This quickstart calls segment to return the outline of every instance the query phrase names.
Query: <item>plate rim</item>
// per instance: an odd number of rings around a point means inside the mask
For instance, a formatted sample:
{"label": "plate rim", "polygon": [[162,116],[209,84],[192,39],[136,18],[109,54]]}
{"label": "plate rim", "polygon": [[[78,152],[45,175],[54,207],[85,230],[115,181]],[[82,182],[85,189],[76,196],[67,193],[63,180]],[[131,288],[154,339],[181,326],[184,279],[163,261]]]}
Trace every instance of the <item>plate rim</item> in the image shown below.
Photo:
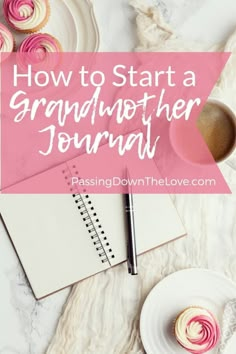
{"label": "plate rim", "polygon": [[[91,0],[74,0],[76,1],[76,5],[82,8],[82,6],[80,3],[80,1],[84,1],[83,2],[87,8],[88,13],[91,23],[92,28],[94,33],[94,43],[95,41],[94,47],[92,52],[97,52],[99,51],[100,43],[100,33],[97,22],[94,9],[94,6]],[[69,0],[73,3],[75,1],[73,0]],[[78,49],[77,52],[79,52]]]}
{"label": "plate rim", "polygon": [[147,305],[148,300],[151,296],[151,295],[160,284],[162,284],[177,274],[184,273],[189,273],[193,271],[197,272],[201,272],[208,273],[212,274],[223,280],[227,281],[229,283],[235,288],[235,293],[236,291],[236,282],[229,278],[225,275],[220,272],[213,270],[205,268],[199,268],[195,267],[197,268],[188,268],[176,271],[172,273],[171,273],[165,277],[157,283],[153,287],[147,295],[144,301],[141,309],[139,325],[140,336],[142,344],[145,350],[145,354],[151,354],[150,351],[146,350],[149,349],[145,347],[145,341],[143,338],[144,325],[143,322],[144,312]]}
{"label": "plate rim", "polygon": [[90,14],[92,21],[95,33],[96,38],[96,42],[94,52],[95,52],[99,51],[100,45],[100,34],[99,30],[98,25],[95,14],[93,2],[92,4],[91,0],[85,0],[87,3],[90,9]]}

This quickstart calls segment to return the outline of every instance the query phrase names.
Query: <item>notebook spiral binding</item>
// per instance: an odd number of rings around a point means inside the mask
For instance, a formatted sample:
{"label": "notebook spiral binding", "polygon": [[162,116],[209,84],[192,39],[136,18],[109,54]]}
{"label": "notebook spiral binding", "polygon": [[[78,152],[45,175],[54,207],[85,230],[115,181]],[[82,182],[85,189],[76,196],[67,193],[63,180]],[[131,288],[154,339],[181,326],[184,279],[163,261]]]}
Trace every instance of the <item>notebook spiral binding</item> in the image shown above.
{"label": "notebook spiral binding", "polygon": [[[71,184],[71,178],[73,174],[74,174],[79,175],[75,165],[72,165],[73,173],[68,166],[62,172],[64,176],[66,182],[69,187],[70,185],[70,190],[75,203],[81,216],[82,217],[91,239],[94,245],[102,263],[108,262],[111,266],[111,259],[115,258],[110,244],[100,222],[97,214],[91,200],[90,196],[86,192],[85,188],[80,192],[78,186]],[[80,177],[77,178],[80,179]]]}

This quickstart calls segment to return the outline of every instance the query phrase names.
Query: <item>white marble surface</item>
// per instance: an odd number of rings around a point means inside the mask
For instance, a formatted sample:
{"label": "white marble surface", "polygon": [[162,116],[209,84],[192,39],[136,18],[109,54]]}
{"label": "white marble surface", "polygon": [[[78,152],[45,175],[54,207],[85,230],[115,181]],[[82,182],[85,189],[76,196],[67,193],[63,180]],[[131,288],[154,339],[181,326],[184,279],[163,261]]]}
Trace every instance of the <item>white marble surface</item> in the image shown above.
{"label": "white marble surface", "polygon": [[28,285],[21,267],[2,223],[1,222],[0,227],[0,277],[1,291],[0,314],[0,326],[1,330],[0,341],[0,354],[35,354],[44,353],[47,346],[53,334],[64,303],[69,291],[68,289],[54,295],[44,300],[37,302],[34,298]]}
{"label": "white marble surface", "polygon": [[[0,223],[0,278],[1,290],[0,313],[0,354],[43,354],[54,332],[56,325],[69,291],[65,290],[37,303],[33,297],[3,225]],[[216,0],[155,0],[162,10],[165,17],[185,38],[207,39],[199,37],[201,26],[197,25],[206,17],[205,7],[211,17],[211,27],[216,28],[219,22],[225,21],[221,31],[212,31],[207,40],[213,42],[224,39],[236,24],[236,17],[231,14],[235,13],[236,1],[232,0],[229,7],[224,5],[225,10],[222,17],[222,6],[217,6],[212,17]],[[135,25],[135,17],[133,11],[129,8],[127,0],[93,0],[101,37],[101,45],[100,50],[115,51],[130,51],[136,46]],[[230,251],[230,258],[226,260],[236,268],[235,253],[232,248],[235,231],[234,217],[235,213],[231,203],[227,204],[228,196],[210,197],[208,204],[211,208],[211,218],[207,219],[205,205],[206,197],[198,204],[202,209],[202,221],[201,225],[203,232],[208,232],[213,235],[208,261],[214,269],[223,270],[222,265],[219,261],[219,257]],[[223,244],[219,240],[214,238],[215,227],[221,227],[221,222],[216,223],[217,218],[214,214],[214,206],[218,207],[217,212],[222,212],[220,216],[225,225],[224,229],[231,233],[230,241]],[[185,196],[176,197],[176,204],[180,206],[183,218],[187,226],[191,224],[191,213],[183,207]],[[222,168],[231,185],[235,179],[235,173],[231,167],[236,167],[232,159],[231,166],[223,164]],[[228,214],[224,216],[224,203],[231,206]],[[188,203],[191,196],[187,196]],[[193,197],[193,203],[196,198]]]}

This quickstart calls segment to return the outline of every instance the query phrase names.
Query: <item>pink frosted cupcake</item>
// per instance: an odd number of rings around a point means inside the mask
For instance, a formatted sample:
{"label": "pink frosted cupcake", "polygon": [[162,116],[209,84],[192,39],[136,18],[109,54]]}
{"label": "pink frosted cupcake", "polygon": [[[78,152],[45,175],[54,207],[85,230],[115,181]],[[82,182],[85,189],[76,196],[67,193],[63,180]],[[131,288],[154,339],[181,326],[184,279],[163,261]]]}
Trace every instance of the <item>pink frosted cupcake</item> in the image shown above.
{"label": "pink frosted cupcake", "polygon": [[175,335],[178,342],[184,349],[190,353],[195,354],[202,354],[206,353],[216,347],[219,342],[220,336],[220,329],[219,325],[217,321],[211,312],[203,308],[199,307],[189,307],[179,314],[175,322]]}
{"label": "pink frosted cupcake", "polygon": [[18,49],[18,52],[27,53],[37,53],[42,56],[47,53],[54,53],[61,52],[62,48],[58,40],[54,37],[46,33],[39,33],[37,34],[33,34],[28,37],[23,41]]}
{"label": "pink frosted cupcake", "polygon": [[17,51],[18,64],[22,67],[23,71],[28,64],[32,65],[32,70],[40,70],[44,69],[46,70],[55,68],[59,64],[61,57],[59,54],[63,51],[58,40],[54,37],[46,33],[39,33],[37,34],[33,34],[24,39]]}
{"label": "pink frosted cupcake", "polygon": [[6,20],[12,28],[18,31],[25,33],[31,33],[35,32],[39,30],[47,23],[50,13],[50,9],[49,5],[48,0],[4,0],[3,5],[3,12]]}
{"label": "pink frosted cupcake", "polygon": [[[13,36],[9,30],[2,24],[0,22],[0,53],[7,53],[6,56],[7,56],[13,51],[15,46],[15,42]],[[4,59],[4,55],[3,58],[1,59]]]}

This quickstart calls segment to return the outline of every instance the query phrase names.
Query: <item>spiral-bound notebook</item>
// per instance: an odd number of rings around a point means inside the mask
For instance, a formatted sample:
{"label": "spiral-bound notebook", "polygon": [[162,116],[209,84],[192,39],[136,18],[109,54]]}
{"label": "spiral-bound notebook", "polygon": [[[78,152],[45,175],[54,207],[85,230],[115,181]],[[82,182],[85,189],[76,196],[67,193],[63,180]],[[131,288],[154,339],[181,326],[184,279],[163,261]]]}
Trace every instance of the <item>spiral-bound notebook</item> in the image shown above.
{"label": "spiral-bound notebook", "polygon": [[[1,214],[13,244],[33,290],[35,297],[39,299],[104,270],[127,260],[126,245],[126,234],[124,214],[123,196],[118,194],[80,194],[74,192],[70,194],[43,195],[39,194],[19,194],[1,195]],[[169,195],[145,194],[134,194],[135,223],[138,255],[142,253],[185,235],[185,230]],[[69,175],[80,166],[80,156],[68,162],[22,182],[21,184],[39,184],[46,181],[49,173],[64,184]]]}

